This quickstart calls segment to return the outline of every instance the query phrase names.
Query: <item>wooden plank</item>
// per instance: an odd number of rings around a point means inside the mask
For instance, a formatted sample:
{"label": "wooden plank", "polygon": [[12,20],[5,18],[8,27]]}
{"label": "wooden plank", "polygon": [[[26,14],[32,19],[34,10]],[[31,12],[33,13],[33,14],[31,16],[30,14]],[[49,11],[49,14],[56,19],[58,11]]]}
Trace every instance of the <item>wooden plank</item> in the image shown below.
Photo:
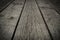
{"label": "wooden plank", "polygon": [[43,8],[47,8],[56,10],[58,13],[59,15],[60,13],[59,9],[60,9],[60,8],[57,8],[50,0],[37,0],[39,7]]}
{"label": "wooden plank", "polygon": [[19,17],[21,11],[24,3],[24,0],[16,0],[8,6],[5,10],[0,13],[0,40],[11,40],[11,38],[13,34],[15,27]]}
{"label": "wooden plank", "polygon": [[[53,38],[53,40],[60,40],[60,16],[54,9],[44,8],[38,7],[41,9],[39,10],[43,12],[42,13],[47,24],[50,31]],[[39,3],[38,4],[40,7]]]}
{"label": "wooden plank", "polygon": [[36,0],[38,3],[39,7],[46,8],[51,8],[51,10],[53,6],[51,6],[51,2],[50,4],[49,0]]}
{"label": "wooden plank", "polygon": [[26,0],[26,3],[23,11],[22,14],[20,21],[15,34],[14,40],[51,40],[48,32],[45,25],[41,15],[36,4],[35,0]]}
{"label": "wooden plank", "polygon": [[10,4],[15,0],[0,0],[0,12],[1,12]]}
{"label": "wooden plank", "polygon": [[44,9],[45,8],[40,8],[42,12],[47,24],[50,31],[54,40],[60,40],[60,16],[55,10],[46,8]]}

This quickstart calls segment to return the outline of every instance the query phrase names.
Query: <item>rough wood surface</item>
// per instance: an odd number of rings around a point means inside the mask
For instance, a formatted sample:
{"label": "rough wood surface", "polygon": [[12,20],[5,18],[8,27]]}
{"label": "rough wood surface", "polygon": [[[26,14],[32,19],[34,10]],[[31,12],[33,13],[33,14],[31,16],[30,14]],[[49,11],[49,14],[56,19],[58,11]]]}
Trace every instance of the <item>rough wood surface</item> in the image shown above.
{"label": "rough wood surface", "polygon": [[15,0],[0,0],[0,12],[1,12],[10,4]]}
{"label": "rough wood surface", "polygon": [[49,0],[36,0],[38,3],[39,7],[46,8],[52,8],[51,4],[50,4]]}
{"label": "rough wood surface", "polygon": [[50,31],[52,35],[54,40],[60,40],[60,16],[55,10],[51,9],[44,8],[46,9],[41,8],[41,10],[43,14],[47,24]]}
{"label": "rough wood surface", "polygon": [[48,32],[45,25],[41,15],[38,9],[36,2],[33,0],[26,0],[26,2],[22,15],[18,26],[16,32],[14,39],[15,40],[51,40]]}
{"label": "rough wood surface", "polygon": [[[39,6],[41,6],[39,2],[38,1],[39,0],[37,0],[39,8],[40,8],[40,9],[42,12],[44,18],[47,24],[52,36],[54,40],[60,40],[60,16],[56,11],[56,10],[48,8],[52,6],[51,5],[47,8],[43,8]],[[49,5],[49,4],[48,3],[48,5]]]}
{"label": "rough wood surface", "polygon": [[16,24],[18,19],[23,6],[24,0],[16,0],[8,6],[5,10],[0,13],[0,40],[10,40],[14,31]]}

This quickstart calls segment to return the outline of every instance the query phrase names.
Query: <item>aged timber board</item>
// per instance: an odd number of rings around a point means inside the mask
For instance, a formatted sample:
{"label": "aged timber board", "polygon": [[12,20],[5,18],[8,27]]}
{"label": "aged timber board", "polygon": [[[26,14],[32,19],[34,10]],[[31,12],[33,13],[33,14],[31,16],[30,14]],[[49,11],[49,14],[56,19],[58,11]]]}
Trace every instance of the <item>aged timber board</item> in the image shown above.
{"label": "aged timber board", "polygon": [[0,13],[0,40],[10,40],[12,36],[16,25],[21,11],[24,3],[24,0],[16,0],[8,6],[5,10]]}
{"label": "aged timber board", "polygon": [[39,6],[39,7],[43,8],[47,8],[54,9],[51,7],[54,7],[50,5],[52,4],[48,1],[50,0],[36,0]]}
{"label": "aged timber board", "polygon": [[48,32],[45,25],[41,15],[39,11],[36,3],[35,0],[26,0],[26,3],[23,11],[22,14],[20,21],[15,34],[14,40],[51,40]]}
{"label": "aged timber board", "polygon": [[[38,1],[38,0],[37,1],[37,2],[40,9],[40,11],[42,11],[43,16],[47,24],[52,36],[53,40],[60,40],[60,15],[54,10],[56,9],[44,8],[40,7],[41,6],[39,2]],[[50,6],[51,8],[51,5]]]}
{"label": "aged timber board", "polygon": [[0,0],[0,12],[4,10],[2,9],[5,9],[10,3],[11,5],[11,2],[15,1],[13,0]]}
{"label": "aged timber board", "polygon": [[43,14],[47,24],[52,35],[54,40],[60,40],[60,16],[55,10],[51,9],[44,8],[46,9],[41,8],[41,10]]}

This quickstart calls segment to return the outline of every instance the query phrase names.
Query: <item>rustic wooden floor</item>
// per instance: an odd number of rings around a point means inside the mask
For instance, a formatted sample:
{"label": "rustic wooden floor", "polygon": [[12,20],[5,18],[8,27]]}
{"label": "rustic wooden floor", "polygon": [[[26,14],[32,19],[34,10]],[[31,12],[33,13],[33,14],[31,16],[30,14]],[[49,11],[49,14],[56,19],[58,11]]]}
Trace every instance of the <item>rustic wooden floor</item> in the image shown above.
{"label": "rustic wooden floor", "polygon": [[56,11],[53,7],[51,3],[47,0],[15,0],[15,1],[11,3],[8,7],[1,12],[0,13],[0,40],[60,40],[60,14],[57,12]]}

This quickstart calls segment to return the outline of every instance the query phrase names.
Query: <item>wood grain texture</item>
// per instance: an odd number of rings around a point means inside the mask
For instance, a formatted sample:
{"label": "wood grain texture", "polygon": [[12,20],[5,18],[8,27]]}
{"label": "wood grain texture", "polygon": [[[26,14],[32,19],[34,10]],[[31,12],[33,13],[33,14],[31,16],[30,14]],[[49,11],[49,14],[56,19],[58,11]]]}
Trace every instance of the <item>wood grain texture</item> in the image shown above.
{"label": "wood grain texture", "polygon": [[[45,20],[47,24],[52,36],[54,40],[60,40],[60,15],[53,9],[48,8],[44,8],[40,7],[40,4],[37,0],[38,4],[38,5],[40,9],[41,10]],[[48,5],[49,5],[49,4],[48,3]],[[50,5],[50,7],[51,7],[51,6]]]}
{"label": "wood grain texture", "polygon": [[15,0],[0,0],[0,12],[1,12],[6,8],[10,5],[8,4],[10,4]]}
{"label": "wood grain texture", "polygon": [[24,2],[24,0],[16,0],[8,6],[5,10],[0,13],[0,40],[11,40],[12,35],[16,25],[18,19],[23,6]]}
{"label": "wood grain texture", "polygon": [[53,9],[53,5],[52,7],[51,4],[49,0],[36,0],[38,3],[39,7],[44,8],[48,8]]}
{"label": "wood grain texture", "polygon": [[45,25],[41,15],[36,4],[35,0],[26,0],[26,2],[22,15],[18,26],[16,32],[14,39],[15,40],[51,40],[48,32]]}
{"label": "wood grain texture", "polygon": [[41,10],[43,14],[47,24],[52,35],[54,40],[60,40],[60,16],[55,10],[51,9],[44,8],[46,9],[41,8]]}

